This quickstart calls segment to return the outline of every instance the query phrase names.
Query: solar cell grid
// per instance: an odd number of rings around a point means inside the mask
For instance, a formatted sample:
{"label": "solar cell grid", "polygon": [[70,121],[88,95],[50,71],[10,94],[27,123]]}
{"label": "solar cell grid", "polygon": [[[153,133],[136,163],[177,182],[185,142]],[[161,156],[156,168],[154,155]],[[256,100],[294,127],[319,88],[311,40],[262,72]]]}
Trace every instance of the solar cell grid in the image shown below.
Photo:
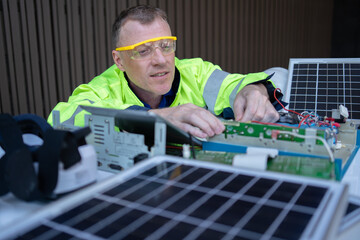
{"label": "solar cell grid", "polygon": [[357,210],[360,209],[360,205],[355,204],[350,202],[346,210],[346,213],[344,214],[348,215]]}
{"label": "solar cell grid", "polygon": [[360,59],[290,59],[289,72],[288,87],[285,100],[289,102],[289,108],[298,112],[309,111],[314,111],[321,116],[326,116],[331,117],[332,109],[338,109],[340,103],[349,109],[349,119],[360,119]]}
{"label": "solar cell grid", "polygon": [[[345,216],[342,218],[338,233],[339,237],[339,239],[350,239],[350,238],[354,239],[358,238],[360,232],[359,228],[360,224],[360,198],[356,196],[350,196],[348,200],[348,204],[345,212]],[[344,235],[348,237],[344,237],[341,235]]]}
{"label": "solar cell grid", "polygon": [[[321,203],[328,202],[330,197],[329,188],[309,182],[286,180],[269,175],[265,177],[244,172],[235,172],[228,169],[217,169],[202,165],[194,166],[188,163],[165,161],[127,178],[126,182],[120,182],[98,192],[90,198],[67,210],[58,216],[45,218],[40,225],[22,235],[21,237],[34,239],[36,234],[40,238],[45,236],[53,238],[58,235],[62,237],[72,236],[77,238],[92,239],[121,239],[125,238],[138,239],[167,239],[171,238],[192,239],[200,238],[213,239],[221,238],[228,239],[238,238],[243,239],[269,239],[275,237],[285,240],[289,235],[293,239],[301,237],[309,226],[310,221],[317,223],[321,213]],[[296,227],[292,226],[296,220]]]}

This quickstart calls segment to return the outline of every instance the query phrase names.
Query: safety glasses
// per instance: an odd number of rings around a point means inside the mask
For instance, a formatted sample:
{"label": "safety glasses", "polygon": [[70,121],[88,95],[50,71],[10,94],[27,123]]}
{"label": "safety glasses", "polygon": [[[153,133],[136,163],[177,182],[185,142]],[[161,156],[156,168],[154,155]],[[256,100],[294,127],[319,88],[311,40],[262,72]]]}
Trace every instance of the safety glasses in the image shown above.
{"label": "safety glasses", "polygon": [[154,52],[156,48],[160,49],[163,55],[168,55],[176,51],[176,39],[178,39],[174,36],[165,36],[163,37],[159,37],[146,40],[129,46],[121,47],[114,49],[117,51],[127,51],[127,53],[131,59],[137,60],[141,60],[150,59],[153,55]]}

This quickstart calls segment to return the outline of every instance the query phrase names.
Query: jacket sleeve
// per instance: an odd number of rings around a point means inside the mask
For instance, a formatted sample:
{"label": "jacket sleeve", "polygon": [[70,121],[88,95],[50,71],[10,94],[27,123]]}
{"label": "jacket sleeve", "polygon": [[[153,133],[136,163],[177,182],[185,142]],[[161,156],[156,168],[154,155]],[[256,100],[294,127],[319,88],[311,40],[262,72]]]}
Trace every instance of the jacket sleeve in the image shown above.
{"label": "jacket sleeve", "polygon": [[[52,111],[56,110],[60,112],[60,122],[62,123],[79,126],[84,126],[84,115],[89,113],[82,109],[80,105],[90,105],[94,107],[125,109],[134,105],[144,106],[141,102],[132,92],[128,92],[128,102],[124,101],[123,84],[116,75],[118,70],[113,66],[102,74],[96,77],[88,84],[82,84],[77,87],[69,98],[67,102],[59,102]],[[51,112],[48,118],[49,124],[53,124],[53,117]]]}
{"label": "jacket sleeve", "polygon": [[231,74],[227,72],[223,71],[218,67],[209,68],[212,64],[208,62],[204,61],[204,69],[212,71],[210,75],[204,81],[203,96],[209,111],[210,111],[216,115],[222,114],[223,110],[229,108],[233,109],[234,101],[237,93],[247,85],[259,82],[263,82],[265,81],[271,83],[275,88],[275,86],[271,81],[269,75],[263,72],[256,73],[242,74]]}

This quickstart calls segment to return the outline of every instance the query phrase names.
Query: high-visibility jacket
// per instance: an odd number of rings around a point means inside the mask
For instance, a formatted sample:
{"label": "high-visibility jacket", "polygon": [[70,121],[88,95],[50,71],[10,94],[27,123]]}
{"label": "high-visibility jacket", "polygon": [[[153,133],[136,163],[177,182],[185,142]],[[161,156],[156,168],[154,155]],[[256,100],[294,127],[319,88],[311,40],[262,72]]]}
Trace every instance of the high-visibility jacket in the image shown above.
{"label": "high-visibility jacket", "polygon": [[[208,110],[216,115],[221,115],[224,109],[232,109],[234,100],[237,93],[246,85],[257,82],[266,80],[270,81],[268,75],[262,72],[258,73],[242,74],[230,74],[224,71],[218,66],[199,58],[185,59],[180,60],[175,57],[175,65],[180,75],[180,79],[175,98],[170,105],[170,107],[188,103],[192,103],[198,106],[207,108]],[[113,65],[100,75],[96,77],[87,84],[82,84],[77,87],[69,98],[67,102],[61,102],[57,104],[53,110],[60,110],[60,121],[79,126],[84,126],[84,115],[86,111],[82,109],[79,105],[90,105],[96,107],[123,109],[132,108],[132,106],[137,106],[144,107],[144,104],[130,88],[123,72]],[[52,114],[50,114],[48,121],[52,124]]]}

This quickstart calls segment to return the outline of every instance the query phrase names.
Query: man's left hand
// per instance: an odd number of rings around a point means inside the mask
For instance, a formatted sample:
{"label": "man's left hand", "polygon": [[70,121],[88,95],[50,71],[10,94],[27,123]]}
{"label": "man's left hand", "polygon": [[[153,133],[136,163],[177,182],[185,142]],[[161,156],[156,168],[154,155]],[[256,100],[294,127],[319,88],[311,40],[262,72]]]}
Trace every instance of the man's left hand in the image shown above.
{"label": "man's left hand", "polygon": [[251,121],[271,122],[275,122],[280,118],[278,113],[269,100],[269,97],[266,88],[263,84],[259,83],[260,84],[251,84],[244,87],[236,96],[234,103],[234,109],[233,109],[236,121],[246,122]]}

